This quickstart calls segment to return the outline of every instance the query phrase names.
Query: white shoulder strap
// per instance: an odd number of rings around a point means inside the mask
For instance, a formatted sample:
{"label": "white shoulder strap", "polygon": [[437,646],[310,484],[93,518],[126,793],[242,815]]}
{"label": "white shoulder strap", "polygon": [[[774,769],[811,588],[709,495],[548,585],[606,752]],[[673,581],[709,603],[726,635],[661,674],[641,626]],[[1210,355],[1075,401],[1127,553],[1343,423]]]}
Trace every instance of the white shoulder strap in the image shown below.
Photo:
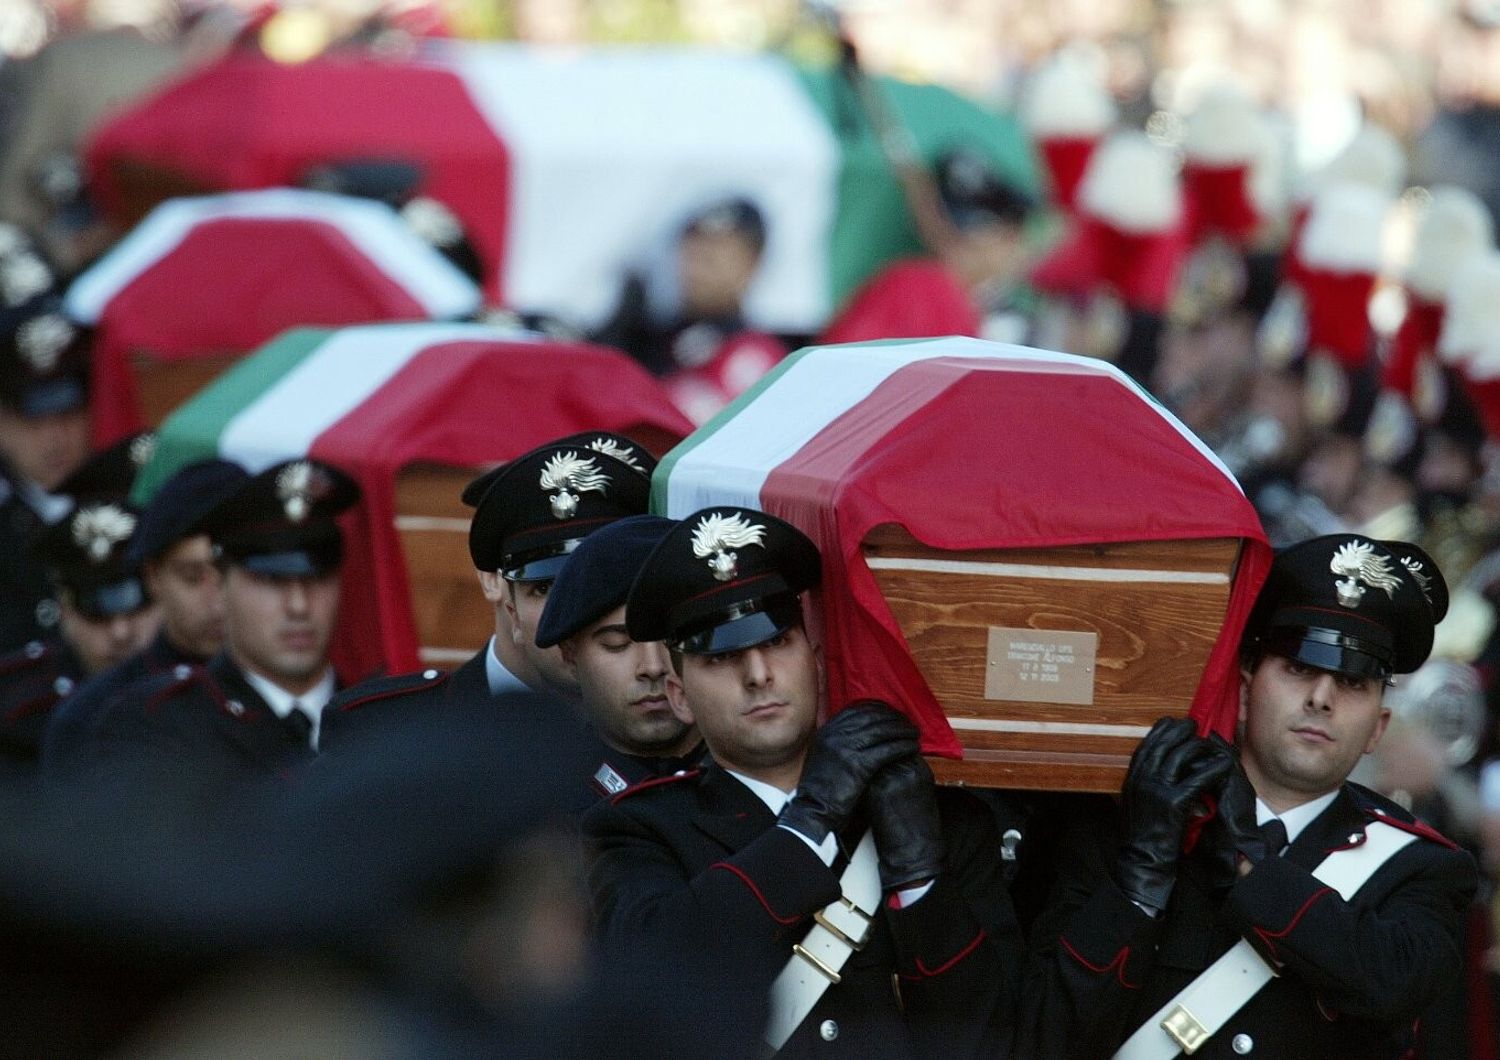
{"label": "white shoulder strap", "polygon": [[[1143,1024],[1114,1055],[1113,1060],[1168,1060],[1179,1055],[1191,1055],[1277,974],[1246,940],[1242,939]],[[1312,874],[1347,901],[1391,857],[1418,837],[1414,834],[1377,820],[1366,827],[1364,843],[1328,854]]]}
{"label": "white shoulder strap", "polygon": [[770,1017],[764,1036],[772,1051],[779,1051],[815,1006],[828,987],[840,982],[840,971],[850,956],[867,942],[881,898],[877,853],[872,833],[865,832],[840,880],[841,898],[813,915],[815,922],[802,941],[793,947],[793,956],[770,988]]}

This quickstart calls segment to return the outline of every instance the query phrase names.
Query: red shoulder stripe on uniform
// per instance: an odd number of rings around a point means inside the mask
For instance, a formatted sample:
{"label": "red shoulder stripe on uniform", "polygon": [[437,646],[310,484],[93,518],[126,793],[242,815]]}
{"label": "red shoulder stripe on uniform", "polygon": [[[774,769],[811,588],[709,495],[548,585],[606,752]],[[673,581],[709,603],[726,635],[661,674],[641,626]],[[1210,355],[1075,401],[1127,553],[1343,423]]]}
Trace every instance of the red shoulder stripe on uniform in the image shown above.
{"label": "red shoulder stripe on uniform", "polygon": [[1124,972],[1129,960],[1130,946],[1123,947],[1107,965],[1096,965],[1085,958],[1064,938],[1060,937],[1059,942],[1071,957],[1088,970],[1097,974],[1114,973],[1121,986],[1133,990],[1142,988],[1140,983],[1132,984],[1125,979]]}
{"label": "red shoulder stripe on uniform", "polygon": [[612,805],[617,804],[626,798],[648,789],[676,782],[698,777],[701,773],[702,769],[693,769],[669,775],[650,778],[630,786],[614,795],[610,800]]}
{"label": "red shoulder stripe on uniform", "polygon": [[902,979],[915,980],[940,976],[951,969],[975,951],[986,938],[986,933],[982,928],[975,937],[955,955],[934,969],[928,969],[920,957],[916,957],[915,966],[919,974],[915,976],[901,974]]}
{"label": "red shoulder stripe on uniform", "polygon": [[52,654],[52,647],[43,644],[41,650],[33,655],[23,648],[0,658],[0,675],[6,674],[27,668],[45,659]]}
{"label": "red shoulder stripe on uniform", "polygon": [[805,917],[798,915],[784,917],[778,914],[769,904],[763,893],[753,880],[740,868],[728,862],[718,862],[709,866],[710,870],[718,869],[728,871],[738,877],[747,887],[773,920],[782,925],[790,925],[800,922]]}
{"label": "red shoulder stripe on uniform", "polygon": [[1406,821],[1391,814],[1377,814],[1372,811],[1368,811],[1372,819],[1437,843],[1455,851],[1461,849],[1457,844],[1421,820]]}
{"label": "red shoulder stripe on uniform", "polygon": [[5,716],[6,722],[15,722],[32,714],[41,713],[54,708],[63,698],[55,692],[50,692],[22,702],[10,710]]}
{"label": "red shoulder stripe on uniform", "polygon": [[174,678],[145,701],[144,708],[148,712],[160,706],[163,701],[193,683],[202,681],[222,707],[224,698],[217,693],[214,683],[206,680],[206,672],[201,666],[194,666],[188,673],[178,676],[174,673]]}
{"label": "red shoulder stripe on uniform", "polygon": [[1276,940],[1284,938],[1291,933],[1306,913],[1321,899],[1335,893],[1331,888],[1322,887],[1311,895],[1296,912],[1286,926],[1277,932],[1258,926],[1254,930],[1270,952],[1276,954]]}
{"label": "red shoulder stripe on uniform", "polygon": [[450,675],[446,673],[439,673],[436,677],[413,684],[402,684],[395,687],[378,689],[356,698],[352,698],[341,704],[339,708],[340,714],[368,704],[410,693],[429,690],[445,683]]}

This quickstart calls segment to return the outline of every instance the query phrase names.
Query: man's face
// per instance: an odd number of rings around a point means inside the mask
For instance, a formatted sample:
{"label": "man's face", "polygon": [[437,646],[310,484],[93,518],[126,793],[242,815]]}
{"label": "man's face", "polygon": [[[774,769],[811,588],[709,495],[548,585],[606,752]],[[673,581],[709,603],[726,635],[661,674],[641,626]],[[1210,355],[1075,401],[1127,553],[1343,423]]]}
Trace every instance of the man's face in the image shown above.
{"label": "man's face", "polygon": [[822,672],[817,654],[802,628],[796,626],[778,637],[750,649],[718,655],[681,655],[681,672],[668,679],[667,688],[673,711],[683,722],[694,723],[716,760],[729,769],[751,774],[797,762],[804,756],[816,726],[822,690]]}
{"label": "man's face", "polygon": [[117,664],[144,648],[155,635],[160,624],[160,611],[156,606],[150,605],[129,613],[102,618],[85,615],[75,607],[63,592],[59,600],[60,630],[63,638],[76,652],[90,676]]}
{"label": "man's face", "polygon": [[562,656],[575,674],[584,705],[601,737],[611,746],[628,753],[647,755],[679,754],[688,750],[695,737],[691,726],[673,713],[666,695],[666,680],[671,665],[664,643],[631,641],[625,626],[625,609],[623,605],[561,644]]}
{"label": "man's face", "polygon": [[754,276],[760,255],[749,239],[736,231],[696,231],[685,233],[679,242],[678,259],[683,314],[688,317],[712,317],[737,313]]}
{"label": "man's face", "polygon": [[536,631],[552,585],[551,581],[517,582],[507,580],[504,605],[509,617],[512,640],[523,656],[549,688],[567,697],[576,699],[579,694],[577,679],[557,647],[542,649],[535,644]]}
{"label": "man's face", "polygon": [[69,474],[81,466],[89,454],[89,423],[87,409],[82,409],[39,417],[28,417],[0,404],[0,454],[18,474],[46,490],[52,490]]}
{"label": "man's face", "polygon": [[312,687],[325,673],[328,663],[328,649],[337,620],[341,576],[335,571],[316,576],[274,577],[253,573],[234,563],[226,568],[223,585],[227,640],[232,656],[244,668],[251,669],[296,695]]}
{"label": "man's face", "polygon": [[161,605],[163,628],[171,642],[179,649],[203,657],[211,656],[221,647],[224,633],[224,611],[221,574],[214,563],[209,539],[205,534],[178,541],[160,556],[146,563],[144,574],[151,597]]}
{"label": "man's face", "polygon": [[1250,781],[1263,800],[1279,811],[1303,803],[1339,788],[1362,756],[1374,749],[1384,731],[1391,712],[1382,706],[1384,684],[1380,679],[1342,676],[1280,656],[1267,654],[1252,671],[1243,673],[1241,716],[1242,727],[1241,758]]}

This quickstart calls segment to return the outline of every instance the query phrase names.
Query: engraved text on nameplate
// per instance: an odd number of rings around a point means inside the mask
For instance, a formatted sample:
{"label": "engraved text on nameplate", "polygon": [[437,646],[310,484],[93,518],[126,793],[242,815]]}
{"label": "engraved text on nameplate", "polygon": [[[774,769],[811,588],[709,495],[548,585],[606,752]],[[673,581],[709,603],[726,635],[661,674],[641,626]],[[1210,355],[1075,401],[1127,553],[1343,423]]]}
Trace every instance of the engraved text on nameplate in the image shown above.
{"label": "engraved text on nameplate", "polygon": [[1098,640],[1097,633],[998,627],[989,627],[984,691],[985,699],[1086,705],[1094,703],[1095,660]]}

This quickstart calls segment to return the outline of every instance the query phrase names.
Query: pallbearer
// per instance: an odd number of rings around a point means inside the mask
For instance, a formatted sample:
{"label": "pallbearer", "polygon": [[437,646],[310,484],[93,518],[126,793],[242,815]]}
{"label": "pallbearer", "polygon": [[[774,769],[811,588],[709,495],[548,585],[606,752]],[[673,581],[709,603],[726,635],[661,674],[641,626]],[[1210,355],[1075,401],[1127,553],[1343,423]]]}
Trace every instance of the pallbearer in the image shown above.
{"label": "pallbearer", "polygon": [[476,478],[463,492],[463,501],[476,508],[469,532],[469,550],[486,604],[494,611],[494,634],[482,649],[450,675],[434,670],[366,682],[341,695],[331,707],[327,747],[333,749],[370,726],[388,723],[396,713],[431,712],[438,724],[446,711],[473,711],[504,724],[504,712],[496,713],[496,698],[511,693],[539,693],[577,703],[578,683],[557,649],[537,647],[537,626],[554,578],[569,556],[590,533],[620,518],[645,513],[654,458],[629,439],[606,432],[590,432],[557,439]]}
{"label": "pallbearer", "polygon": [[96,738],[89,745],[89,764],[96,767],[118,758],[143,759],[162,769],[198,769],[230,780],[280,777],[316,753],[323,712],[338,683],[327,654],[338,616],[344,540],[335,518],[358,502],[359,487],[338,468],[302,458],[273,466],[246,480],[204,518],[222,580],[226,645],[206,666],[187,668],[144,680],[122,690],[103,707]]}
{"label": "pallbearer", "polygon": [[782,1055],[947,1056],[992,1055],[1005,1028],[1019,954],[1016,926],[1001,876],[998,839],[986,811],[960,791],[937,790],[920,755],[916,728],[892,706],[874,700],[848,704],[819,729],[824,700],[820,654],[803,621],[803,593],[820,581],[820,557],[812,542],[792,526],[761,511],[717,506],[689,515],[671,530],[646,560],[626,604],[627,629],[634,641],[666,641],[673,662],[666,689],[675,715],[698,726],[712,756],[702,769],[641,783],[591,810],[583,822],[598,851],[590,874],[596,909],[606,939],[620,944],[641,941],[723,955],[747,999],[771,999],[766,1041]]}
{"label": "pallbearer", "polygon": [[1149,1058],[1254,1056],[1370,1059],[1410,1055],[1418,1017],[1454,983],[1463,963],[1460,928],[1476,884],[1470,856],[1394,803],[1346,779],[1361,757],[1376,748],[1390,716],[1382,696],[1391,676],[1417,670],[1431,651],[1435,623],[1447,609],[1447,593],[1441,573],[1416,546],[1342,534],[1313,539],[1279,552],[1243,639],[1239,748],[1198,738],[1190,721],[1161,721],[1142,742],[1125,783],[1118,843],[1079,836],[1045,923],[1027,999],[1035,1004],[1027,1056]]}
{"label": "pallbearer", "polygon": [[625,602],[632,583],[650,552],[674,526],[674,521],[659,516],[639,515],[618,520],[589,535],[568,558],[551,587],[535,638],[538,648],[557,647],[575,677],[588,722],[606,748],[592,782],[601,795],[613,795],[638,782],[697,766],[705,752],[695,726],[672,711],[665,687],[671,664],[663,641],[634,641],[626,627]]}

